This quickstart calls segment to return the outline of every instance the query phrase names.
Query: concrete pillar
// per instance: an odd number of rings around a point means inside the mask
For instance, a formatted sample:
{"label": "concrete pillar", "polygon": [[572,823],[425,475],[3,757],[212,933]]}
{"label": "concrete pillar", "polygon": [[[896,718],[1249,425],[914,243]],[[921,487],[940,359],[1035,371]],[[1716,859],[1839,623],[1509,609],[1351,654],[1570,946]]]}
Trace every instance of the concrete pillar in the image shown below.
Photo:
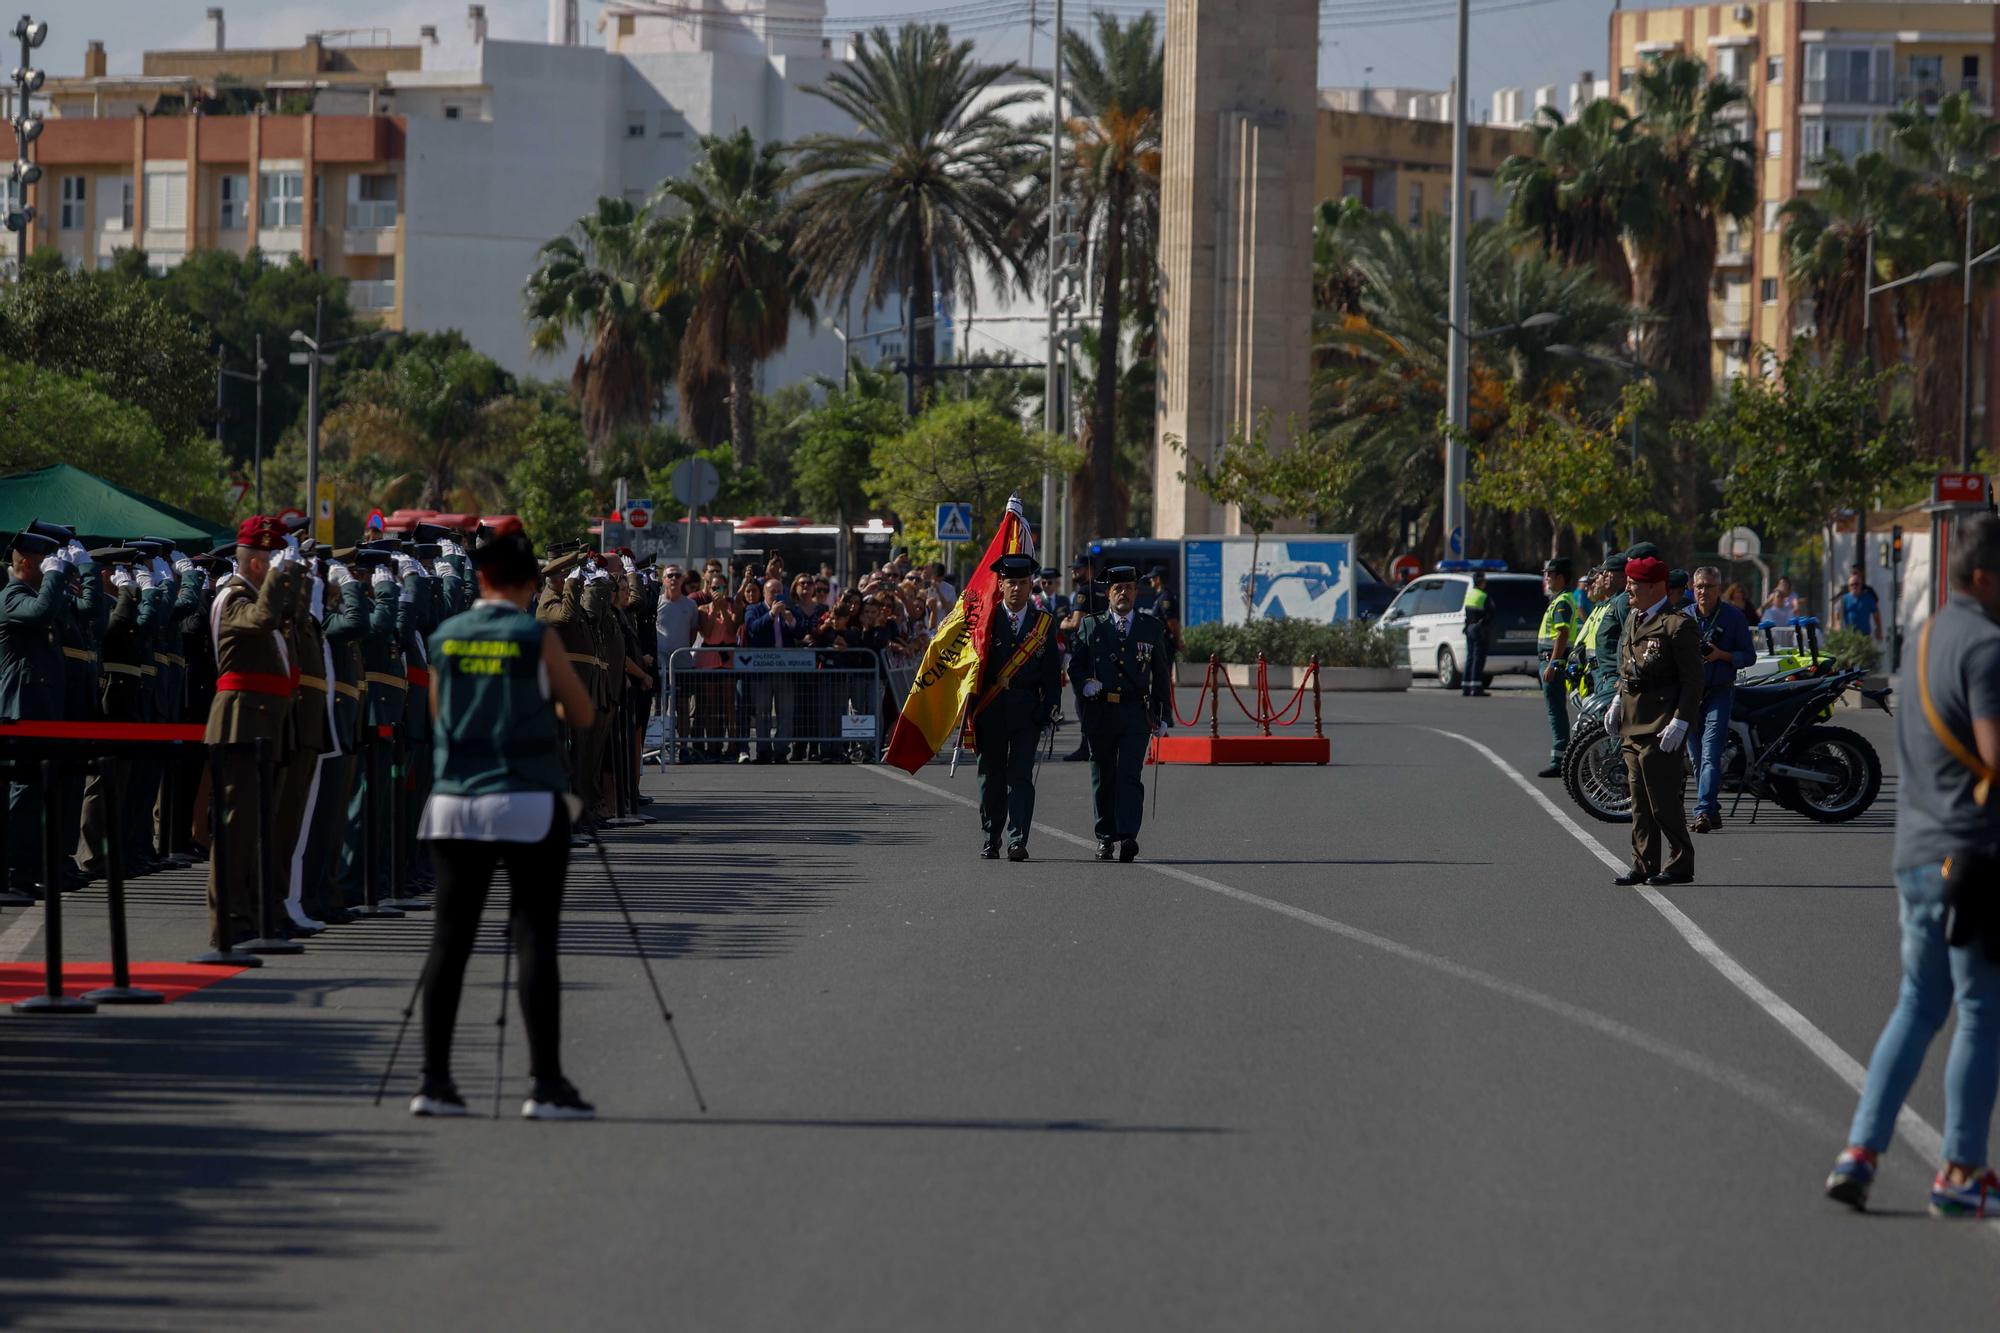
{"label": "concrete pillar", "polygon": [[186,162],[184,254],[191,258],[199,247],[200,233],[199,224],[203,192],[199,158],[199,139],[202,116],[192,108],[187,116],[186,147]]}
{"label": "concrete pillar", "polygon": [[302,178],[301,259],[307,267],[311,267],[317,256],[317,228],[315,224],[315,211],[319,207],[315,153],[315,115],[309,111],[303,117],[302,146],[303,173]]}
{"label": "concrete pillar", "polygon": [[1168,0],[1162,182],[1159,403],[1155,451],[1154,530],[1157,537],[1238,531],[1237,517],[1177,479],[1185,462],[1167,441],[1184,440],[1193,458],[1212,459],[1237,424],[1249,431],[1263,412],[1273,415],[1273,443],[1289,440],[1294,420],[1303,430],[1309,405],[1311,314],[1311,214],[1314,203],[1318,11],[1317,0]]}
{"label": "concrete pillar", "polygon": [[145,175],[147,118],[143,113],[132,117],[133,133],[133,160],[132,169],[133,191],[133,219],[130,242],[133,249],[143,248],[146,223]]}
{"label": "concrete pillar", "polygon": [[246,176],[247,210],[246,221],[246,249],[256,249],[258,245],[261,214],[261,128],[263,117],[259,112],[249,116]]}

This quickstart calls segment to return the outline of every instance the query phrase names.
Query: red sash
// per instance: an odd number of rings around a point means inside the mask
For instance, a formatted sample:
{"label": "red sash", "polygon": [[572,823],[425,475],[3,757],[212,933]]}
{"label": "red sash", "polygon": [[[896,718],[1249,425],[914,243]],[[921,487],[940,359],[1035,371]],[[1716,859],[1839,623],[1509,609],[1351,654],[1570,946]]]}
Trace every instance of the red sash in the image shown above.
{"label": "red sash", "polygon": [[295,689],[292,676],[269,673],[232,671],[223,673],[218,677],[215,688],[220,692],[247,692],[289,699]]}

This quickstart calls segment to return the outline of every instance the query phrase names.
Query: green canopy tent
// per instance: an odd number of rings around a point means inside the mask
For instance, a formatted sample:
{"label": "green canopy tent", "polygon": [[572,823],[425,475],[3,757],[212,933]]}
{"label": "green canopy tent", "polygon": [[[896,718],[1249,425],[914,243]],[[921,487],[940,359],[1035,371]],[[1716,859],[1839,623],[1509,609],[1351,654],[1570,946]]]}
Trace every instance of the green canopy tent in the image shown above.
{"label": "green canopy tent", "polygon": [[0,478],[0,532],[15,533],[35,518],[72,527],[87,547],[139,537],[156,537],[181,543],[186,550],[207,549],[233,537],[235,529],[114,484],[67,464],[57,464]]}

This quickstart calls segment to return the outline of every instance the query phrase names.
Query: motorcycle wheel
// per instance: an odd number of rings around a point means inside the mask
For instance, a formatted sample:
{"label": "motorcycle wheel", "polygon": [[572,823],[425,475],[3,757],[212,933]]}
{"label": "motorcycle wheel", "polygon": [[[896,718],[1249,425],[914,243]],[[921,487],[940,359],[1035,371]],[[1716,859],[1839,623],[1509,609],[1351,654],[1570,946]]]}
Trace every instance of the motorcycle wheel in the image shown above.
{"label": "motorcycle wheel", "polygon": [[1782,805],[1819,823],[1837,823],[1850,821],[1869,809],[1878,795],[1883,775],[1879,757],[1869,741],[1846,727],[1816,726],[1806,729],[1788,749],[1784,762],[1839,775],[1834,782],[1826,784],[1773,775],[1773,794]]}
{"label": "motorcycle wheel", "polygon": [[1578,728],[1571,736],[1564,758],[1563,781],[1569,796],[1584,812],[1601,823],[1629,823],[1631,819],[1631,798],[1619,739],[1606,733],[1601,724],[1593,722]]}

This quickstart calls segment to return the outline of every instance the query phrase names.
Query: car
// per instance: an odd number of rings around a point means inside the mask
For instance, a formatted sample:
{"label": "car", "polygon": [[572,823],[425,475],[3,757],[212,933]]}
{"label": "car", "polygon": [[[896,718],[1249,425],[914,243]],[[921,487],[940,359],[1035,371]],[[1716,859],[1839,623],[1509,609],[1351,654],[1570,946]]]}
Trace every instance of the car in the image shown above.
{"label": "car", "polygon": [[[1460,665],[1464,650],[1464,598],[1473,578],[1471,572],[1439,571],[1419,577],[1403,589],[1376,622],[1377,632],[1406,632],[1407,662],[1415,676],[1436,676],[1442,689],[1458,688],[1461,683]],[[1537,633],[1549,600],[1543,595],[1541,576],[1522,573],[1488,572],[1486,580],[1493,620],[1485,680],[1501,674],[1537,675],[1539,665],[1536,651]]]}

